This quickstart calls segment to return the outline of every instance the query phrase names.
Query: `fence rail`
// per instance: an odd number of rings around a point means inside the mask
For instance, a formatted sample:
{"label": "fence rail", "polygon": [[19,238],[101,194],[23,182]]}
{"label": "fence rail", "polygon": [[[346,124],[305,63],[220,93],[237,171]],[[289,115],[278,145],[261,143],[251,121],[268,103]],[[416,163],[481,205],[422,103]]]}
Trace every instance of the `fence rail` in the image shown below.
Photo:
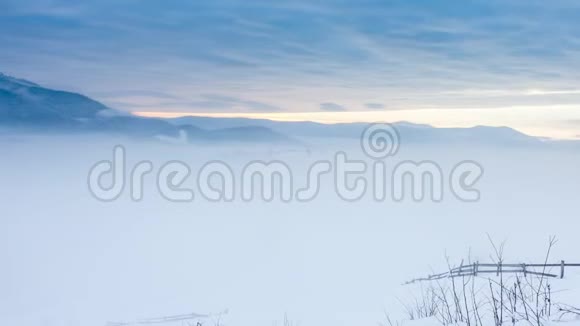
{"label": "fence rail", "polygon": [[[477,262],[467,265],[460,265],[459,267],[451,268],[448,272],[433,274],[423,278],[417,278],[406,282],[403,284],[411,284],[416,282],[431,281],[447,278],[470,276],[477,276],[480,274],[495,274],[498,276],[505,273],[517,273],[522,274],[525,276],[532,275],[555,278],[564,278],[566,267],[580,267],[580,263],[566,263],[563,259],[560,263],[550,264],[532,264],[522,263],[518,264],[508,263],[481,263]],[[548,269],[554,268],[559,267],[559,274],[547,273]]]}
{"label": "fence rail", "polygon": [[[177,322],[194,321],[206,318],[210,315],[206,315],[191,313],[192,314],[177,315],[160,317],[156,318],[143,319],[131,322],[108,322],[105,326],[122,326],[139,325],[143,325],[160,324]],[[196,325],[200,325],[199,323]]]}

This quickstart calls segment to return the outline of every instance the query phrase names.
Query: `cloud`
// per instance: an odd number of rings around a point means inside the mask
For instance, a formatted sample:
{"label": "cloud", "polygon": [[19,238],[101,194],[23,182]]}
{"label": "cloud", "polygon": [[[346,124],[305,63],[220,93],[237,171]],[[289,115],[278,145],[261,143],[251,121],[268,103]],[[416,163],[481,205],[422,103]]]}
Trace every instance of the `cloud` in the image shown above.
{"label": "cloud", "polygon": [[374,110],[380,110],[385,108],[385,105],[380,103],[366,103],[365,106],[366,108]]}
{"label": "cloud", "polygon": [[111,91],[98,92],[94,92],[90,95],[101,98],[113,99],[129,97],[148,97],[160,99],[180,99],[177,96],[164,92],[152,90],[113,90]]}
{"label": "cloud", "polygon": [[259,101],[243,99],[230,96],[218,95],[212,94],[202,96],[207,100],[201,103],[211,104],[215,107],[220,107],[218,106],[226,107],[230,109],[238,108],[245,109],[252,111],[273,112],[281,111],[282,109],[280,107]]}
{"label": "cloud", "polygon": [[162,92],[134,91],[121,91],[117,92],[95,93],[90,94],[112,108],[123,109],[132,111],[147,110],[163,110],[179,112],[205,112],[209,113],[214,112],[279,112],[283,109],[271,104],[259,101],[218,94],[206,94],[190,98],[178,96]]}
{"label": "cloud", "polygon": [[322,103],[320,104],[320,108],[322,111],[337,112],[347,111],[347,109],[345,107],[335,103],[329,102],[325,102],[327,103]]}
{"label": "cloud", "polygon": [[[135,105],[156,105],[163,102],[178,102],[195,110],[254,111],[258,112],[323,110],[342,111],[358,106],[367,98],[377,102],[364,105],[371,110],[440,107],[503,107],[538,102],[543,105],[580,103],[580,92],[570,88],[580,83],[580,77],[572,67],[580,67],[580,25],[573,13],[573,2],[531,2],[518,0],[469,2],[458,7],[454,0],[443,0],[435,4],[406,2],[365,1],[361,4],[344,1],[323,1],[295,0],[290,3],[234,0],[155,2],[128,2],[121,6],[114,0],[84,2],[73,6],[63,0],[5,0],[0,5],[0,42],[3,46],[0,56],[1,68],[11,74],[50,86],[109,97],[129,88],[126,95],[116,94],[114,100],[125,102],[127,97],[156,97],[158,102],[144,103],[133,101]],[[343,105],[325,107],[321,104],[328,99]],[[202,94],[219,94],[226,98],[207,98]],[[164,99],[163,94],[177,97]]]}

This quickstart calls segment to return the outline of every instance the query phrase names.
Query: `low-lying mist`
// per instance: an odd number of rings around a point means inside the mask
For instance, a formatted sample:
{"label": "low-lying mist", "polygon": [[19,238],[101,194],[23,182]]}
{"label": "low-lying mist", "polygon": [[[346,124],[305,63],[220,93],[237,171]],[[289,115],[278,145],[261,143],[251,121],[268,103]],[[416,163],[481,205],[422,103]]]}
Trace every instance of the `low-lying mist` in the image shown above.
{"label": "low-lying mist", "polygon": [[[382,160],[389,177],[399,162],[434,162],[442,171],[442,199],[436,203],[429,192],[418,202],[408,193],[403,200],[393,200],[391,183],[386,182],[384,200],[375,200],[371,189],[378,178],[370,169],[377,160],[366,156],[357,140],[304,139],[303,143],[283,145],[256,144],[182,145],[85,136],[55,137],[8,137],[1,139],[0,205],[0,325],[103,325],[109,321],[132,321],[140,318],[189,313],[218,313],[229,310],[222,318],[223,324],[241,326],[271,325],[276,321],[281,322],[285,314],[302,325],[374,325],[383,318],[384,309],[399,310],[398,296],[407,290],[400,284],[432,269],[445,269],[444,255],[460,261],[471,250],[472,257],[488,258],[489,244],[486,233],[498,240],[507,240],[506,258],[521,261],[541,259],[549,235],[556,235],[560,241],[553,254],[556,260],[577,258],[578,196],[580,154],[574,150],[552,146],[522,147],[472,146],[468,143],[419,145],[402,143],[397,153]],[[291,170],[293,192],[307,186],[309,168],[316,162],[328,161],[334,170],[319,177],[320,190],[309,200],[280,201],[277,187],[270,202],[257,195],[251,200],[243,200],[241,192],[242,172],[250,161],[283,162]],[[105,203],[92,195],[88,183],[90,169],[98,162],[112,160],[115,145],[123,145],[126,157],[124,174],[127,184],[117,199]],[[367,191],[361,199],[348,201],[336,194],[335,153],[343,152],[349,160],[366,162]],[[202,195],[195,178],[206,163],[218,160],[230,167],[234,176],[233,201],[210,201]],[[166,199],[159,189],[159,170],[172,160],[187,164],[191,173],[182,184],[169,189],[191,188],[194,199],[180,202]],[[462,161],[474,161],[484,169],[481,178],[469,186],[480,193],[478,201],[464,201],[455,196],[451,188],[450,173]],[[143,161],[150,161],[153,170],[143,176],[141,200],[132,199],[130,183],[132,169]]]}

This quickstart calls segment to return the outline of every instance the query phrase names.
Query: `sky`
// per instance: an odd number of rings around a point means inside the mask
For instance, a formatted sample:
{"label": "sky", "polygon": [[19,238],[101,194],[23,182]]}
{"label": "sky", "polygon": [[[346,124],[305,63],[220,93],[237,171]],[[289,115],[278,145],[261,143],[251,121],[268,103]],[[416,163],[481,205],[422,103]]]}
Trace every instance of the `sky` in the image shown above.
{"label": "sky", "polygon": [[580,138],[580,3],[573,0],[542,1],[532,0],[439,1],[337,0],[213,0],[209,1],[99,0],[74,2],[59,0],[1,0],[0,8],[0,71],[51,87],[84,93],[114,108],[151,116],[196,115],[262,117],[281,120],[309,120],[322,122],[375,121],[407,121],[442,126],[505,125],[533,135],[560,138]]}

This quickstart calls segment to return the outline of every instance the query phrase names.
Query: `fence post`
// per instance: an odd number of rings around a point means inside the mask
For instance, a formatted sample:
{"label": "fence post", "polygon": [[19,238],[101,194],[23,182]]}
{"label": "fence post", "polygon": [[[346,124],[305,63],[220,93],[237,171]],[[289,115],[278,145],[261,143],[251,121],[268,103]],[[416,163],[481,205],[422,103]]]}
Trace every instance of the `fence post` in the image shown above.
{"label": "fence post", "polygon": [[527,268],[525,263],[523,263],[522,266],[524,277],[527,277]]}
{"label": "fence post", "polygon": [[473,269],[473,275],[476,276],[477,276],[478,272],[478,267],[479,263],[477,260],[474,264]]}
{"label": "fence post", "polygon": [[502,262],[500,262],[502,261],[498,262],[498,264],[496,276],[499,276],[502,271]]}
{"label": "fence post", "polygon": [[565,262],[563,259],[561,262],[561,267],[560,278],[563,279],[564,277]]}

